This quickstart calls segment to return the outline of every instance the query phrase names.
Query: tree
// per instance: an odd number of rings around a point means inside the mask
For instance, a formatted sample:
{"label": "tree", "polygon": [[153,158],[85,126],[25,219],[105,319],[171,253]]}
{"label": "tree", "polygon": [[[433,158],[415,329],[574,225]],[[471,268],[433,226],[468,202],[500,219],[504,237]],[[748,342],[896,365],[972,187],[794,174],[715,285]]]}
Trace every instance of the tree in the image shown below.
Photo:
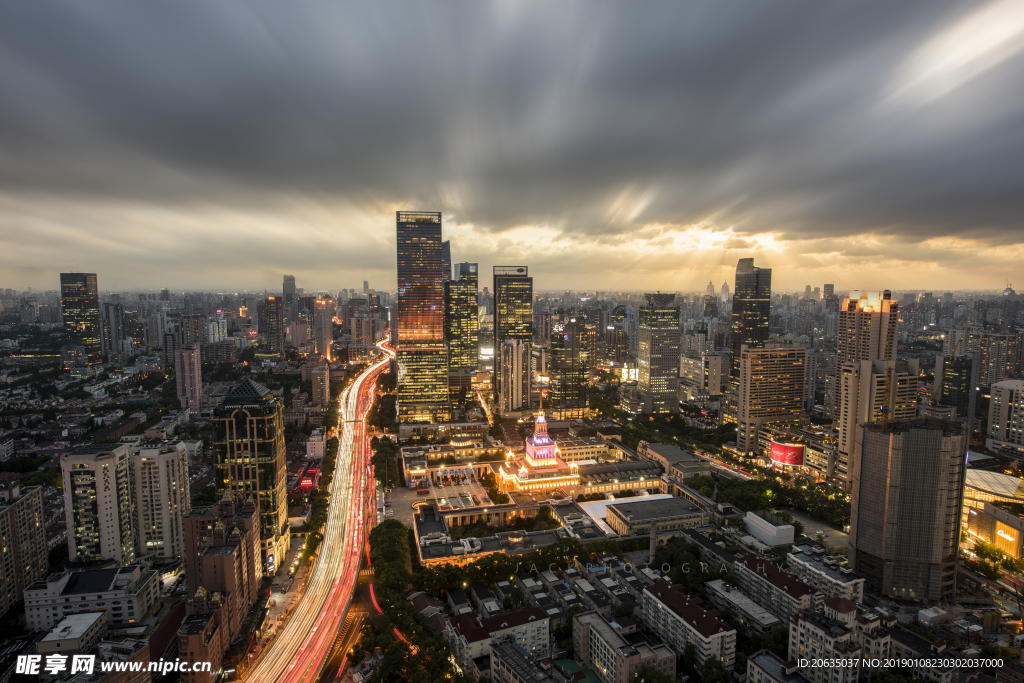
{"label": "tree", "polygon": [[694,646],[692,642],[688,642],[685,647],[681,663],[680,665],[684,673],[691,676],[696,673],[697,667],[697,654]]}
{"label": "tree", "polygon": [[641,670],[637,679],[638,683],[669,683],[673,680],[665,674],[650,666],[644,666]]}
{"label": "tree", "polygon": [[616,619],[625,617],[632,618],[634,614],[633,606],[626,603],[622,603],[615,608],[613,615]]}
{"label": "tree", "polygon": [[784,660],[788,658],[788,629],[784,627],[776,627],[763,633],[760,642],[760,649],[768,650]]}
{"label": "tree", "polygon": [[719,660],[714,658],[708,657],[700,668],[700,678],[702,683],[731,683],[731,674]]}

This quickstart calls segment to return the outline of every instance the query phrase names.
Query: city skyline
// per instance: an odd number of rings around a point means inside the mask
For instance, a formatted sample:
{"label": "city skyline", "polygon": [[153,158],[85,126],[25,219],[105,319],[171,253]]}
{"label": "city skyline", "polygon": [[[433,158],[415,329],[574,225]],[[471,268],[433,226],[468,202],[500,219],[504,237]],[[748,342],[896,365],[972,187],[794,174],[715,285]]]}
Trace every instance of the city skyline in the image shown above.
{"label": "city skyline", "polygon": [[[0,36],[8,48],[0,59],[0,154],[0,286],[49,289],[59,272],[96,271],[113,290],[144,287],[277,289],[284,273],[331,288],[367,277],[381,288],[394,288],[392,215],[398,209],[444,212],[453,261],[477,262],[483,272],[502,263],[528,263],[539,283],[555,288],[692,290],[727,278],[738,258],[752,257],[774,270],[777,291],[832,281],[839,288],[1000,288],[1019,279],[1021,155],[1023,99],[1012,86],[1020,72],[1024,9],[999,0],[975,6],[914,2],[878,11],[779,4],[768,14],[737,14],[715,5],[653,8],[641,14],[612,5],[561,4],[557,9],[497,4],[468,8],[312,7],[285,13],[270,4],[220,12],[201,7],[171,8],[165,14],[127,3],[115,9],[38,7],[0,14]],[[186,53],[178,41],[162,39],[168,25],[195,37]]]}

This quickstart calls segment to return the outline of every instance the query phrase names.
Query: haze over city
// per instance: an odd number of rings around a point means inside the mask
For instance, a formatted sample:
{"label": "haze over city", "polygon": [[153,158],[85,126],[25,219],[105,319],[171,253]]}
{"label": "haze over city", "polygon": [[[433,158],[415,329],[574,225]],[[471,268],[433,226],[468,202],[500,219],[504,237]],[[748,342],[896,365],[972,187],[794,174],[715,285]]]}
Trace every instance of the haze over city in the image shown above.
{"label": "haze over city", "polygon": [[1023,258],[1024,96],[1019,87],[1024,9],[1016,2],[923,2],[808,5],[794,2],[739,8],[713,2],[663,3],[643,8],[602,2],[416,4],[248,3],[244,6],[4,3],[0,15],[0,287],[50,289],[61,271],[99,271],[105,289],[271,289],[287,272],[322,290],[357,286],[363,278],[394,289],[392,220],[396,209],[443,210],[454,252],[486,269],[495,264],[529,262],[541,288],[693,290],[728,279],[737,259],[750,254],[775,268],[776,290],[834,281],[838,291],[856,287],[1003,289]]}

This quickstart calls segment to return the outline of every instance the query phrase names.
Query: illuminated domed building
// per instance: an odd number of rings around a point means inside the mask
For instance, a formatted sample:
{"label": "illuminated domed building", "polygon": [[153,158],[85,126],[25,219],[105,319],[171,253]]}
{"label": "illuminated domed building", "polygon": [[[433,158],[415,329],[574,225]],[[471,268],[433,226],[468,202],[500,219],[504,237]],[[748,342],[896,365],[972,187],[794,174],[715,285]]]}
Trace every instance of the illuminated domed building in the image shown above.
{"label": "illuminated domed building", "polygon": [[559,489],[565,489],[566,494],[574,496],[580,483],[579,468],[575,462],[567,464],[560,456],[559,450],[555,442],[548,434],[546,420],[542,409],[535,422],[534,434],[526,439],[526,455],[520,459],[514,458],[511,450],[507,453],[505,463],[498,468],[498,479],[503,492],[520,491],[538,492]]}

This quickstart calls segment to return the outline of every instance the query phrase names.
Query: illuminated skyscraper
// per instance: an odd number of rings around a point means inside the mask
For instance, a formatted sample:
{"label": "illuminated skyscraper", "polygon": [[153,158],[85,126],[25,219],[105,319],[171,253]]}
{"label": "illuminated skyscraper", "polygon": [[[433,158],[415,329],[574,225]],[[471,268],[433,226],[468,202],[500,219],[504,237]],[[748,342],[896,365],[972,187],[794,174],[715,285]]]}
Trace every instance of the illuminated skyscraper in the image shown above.
{"label": "illuminated skyscraper", "polygon": [[[838,315],[836,369],[836,381],[839,391],[834,394],[835,402],[833,413],[839,434],[833,473],[842,483],[847,483],[855,452],[858,425],[878,419],[877,411],[882,409],[887,381],[890,393],[888,408],[891,419],[912,419],[915,413],[906,413],[902,401],[896,402],[892,399],[908,382],[912,382],[916,391],[916,378],[908,378],[906,369],[895,369],[899,319],[898,305],[888,290],[867,292],[854,290],[840,305]],[[876,396],[875,390],[882,392]]]}
{"label": "illuminated skyscraper", "polygon": [[732,310],[731,350],[732,354],[730,375],[734,383],[738,381],[742,346],[746,345],[751,348],[763,348],[768,339],[769,327],[771,284],[771,269],[754,267],[752,258],[739,259],[736,271]]}
{"label": "illuminated skyscraper", "polygon": [[803,411],[808,350],[802,347],[774,345],[762,348],[743,347],[741,351],[740,377],[737,396],[737,449],[744,454],[750,454],[757,449],[759,429],[767,425],[790,427],[798,425]]}
{"label": "illuminated skyscraper", "polygon": [[638,379],[637,391],[644,413],[674,413],[680,411],[676,394],[679,362],[679,308],[675,306],[675,294],[648,293],[644,295],[645,302],[639,312]]}
{"label": "illuminated skyscraper", "polygon": [[442,277],[445,282],[449,281],[453,279],[452,272],[452,265],[450,243],[449,239],[442,242],[442,250],[441,254],[442,264]]}
{"label": "illuminated skyscraper", "polygon": [[[524,398],[524,405],[529,403],[531,379],[529,368],[533,335],[533,279],[528,274],[528,268],[524,266],[494,266],[493,271],[494,299],[494,346],[497,363],[502,344],[511,339],[519,340],[523,345],[523,354],[526,360],[521,366],[522,370],[519,380],[522,389],[512,393],[518,394],[520,390]],[[495,393],[499,396],[503,391],[502,386],[507,374],[495,372]]]}
{"label": "illuminated skyscraper", "polygon": [[213,456],[218,497],[229,491],[239,499],[251,495],[257,498],[260,517],[260,535],[264,566],[267,574],[272,574],[283,560],[289,545],[289,529],[286,492],[287,476],[285,454],[283,405],[267,387],[247,379],[232,389],[214,413]]}
{"label": "illuminated skyscraper", "polygon": [[455,265],[455,278],[445,284],[445,338],[448,348],[449,368],[475,371],[478,366],[478,352],[477,348],[479,320],[477,297],[478,293],[478,263],[460,263]]}
{"label": "illuminated skyscraper", "polygon": [[551,333],[548,352],[549,356],[550,388],[548,410],[553,419],[566,420],[587,417],[589,412],[587,354],[582,338],[584,326],[581,320],[572,317],[567,320],[555,322]]}
{"label": "illuminated skyscraper", "polygon": [[265,302],[266,329],[267,341],[266,352],[277,356],[282,359],[284,358],[285,327],[286,327],[284,306],[282,297],[274,296],[268,296]]}
{"label": "illuminated skyscraper", "polygon": [[397,242],[398,310],[397,315],[398,339],[397,356],[398,372],[397,403],[400,422],[421,422],[444,421],[450,416],[448,389],[448,361],[444,338],[444,282],[442,266],[442,216],[440,212],[401,212],[397,213]]}
{"label": "illuminated skyscraper", "polygon": [[333,320],[335,312],[335,306],[332,298],[328,295],[323,297],[319,296],[314,300],[311,321],[313,326],[312,337],[315,347],[315,354],[329,361],[332,357],[333,331]]}
{"label": "illuminated skyscraper", "polygon": [[102,364],[102,327],[100,315],[97,278],[96,273],[61,273],[61,305],[66,343],[82,346],[86,351],[89,365]]}
{"label": "illuminated skyscraper", "polygon": [[895,359],[899,318],[897,301],[891,298],[889,290],[882,291],[864,292],[854,290],[842,303],[839,310],[836,359],[837,367],[841,367],[843,363],[870,360],[882,360],[887,361]]}

